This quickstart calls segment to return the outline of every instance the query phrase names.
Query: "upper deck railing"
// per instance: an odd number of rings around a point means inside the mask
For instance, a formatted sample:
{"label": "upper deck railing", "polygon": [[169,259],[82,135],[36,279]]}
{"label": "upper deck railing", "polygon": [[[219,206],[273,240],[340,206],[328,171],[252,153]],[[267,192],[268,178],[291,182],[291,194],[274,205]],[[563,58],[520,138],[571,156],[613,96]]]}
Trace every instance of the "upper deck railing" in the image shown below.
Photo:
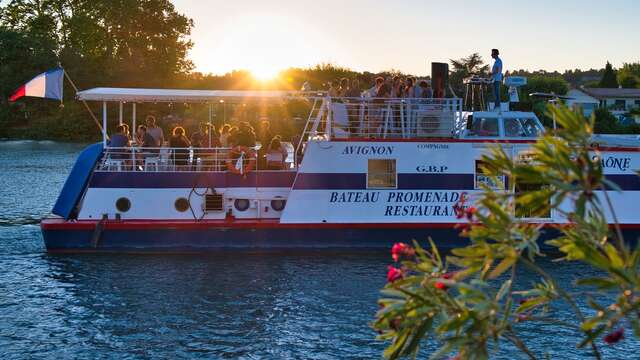
{"label": "upper deck railing", "polygon": [[254,171],[291,171],[296,169],[297,164],[294,159],[293,146],[289,143],[281,143],[285,148],[286,153],[260,152],[260,145],[253,148],[211,148],[141,147],[134,146],[128,147],[107,147],[96,167],[97,172],[229,172],[241,175]]}
{"label": "upper deck railing", "polygon": [[310,138],[341,139],[347,138],[356,139],[384,139],[439,138],[456,136],[464,127],[462,116],[462,100],[458,98],[445,98],[441,99],[427,98],[349,98],[345,97],[337,98],[325,97],[315,99],[304,132],[305,137]]}

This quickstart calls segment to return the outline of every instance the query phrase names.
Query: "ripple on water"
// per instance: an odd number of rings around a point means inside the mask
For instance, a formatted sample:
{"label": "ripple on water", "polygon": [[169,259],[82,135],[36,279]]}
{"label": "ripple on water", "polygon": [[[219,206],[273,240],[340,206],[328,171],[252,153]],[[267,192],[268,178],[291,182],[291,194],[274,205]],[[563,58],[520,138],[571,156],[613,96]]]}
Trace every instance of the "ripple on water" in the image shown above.
{"label": "ripple on water", "polygon": [[[377,308],[378,291],[385,282],[385,268],[389,261],[388,254],[292,254],[213,256],[153,256],[95,255],[53,256],[45,254],[37,222],[41,216],[48,213],[81,146],[55,143],[0,142],[0,185],[8,195],[1,196],[0,235],[0,353],[4,358],[192,358],[262,359],[271,358],[356,359],[380,358],[384,345],[374,340],[375,334],[368,326]],[[530,328],[525,322],[523,338],[538,352],[548,351],[552,358],[585,359],[586,351],[575,349],[576,333],[553,326]],[[574,274],[583,273],[588,269],[560,264],[544,263],[570,285]],[[640,347],[636,341],[628,340],[604,351],[610,355],[638,353]],[[514,350],[506,345],[494,358],[513,359]],[[519,282],[527,284],[536,278],[523,272]],[[569,317],[568,308],[553,309],[558,316]]]}

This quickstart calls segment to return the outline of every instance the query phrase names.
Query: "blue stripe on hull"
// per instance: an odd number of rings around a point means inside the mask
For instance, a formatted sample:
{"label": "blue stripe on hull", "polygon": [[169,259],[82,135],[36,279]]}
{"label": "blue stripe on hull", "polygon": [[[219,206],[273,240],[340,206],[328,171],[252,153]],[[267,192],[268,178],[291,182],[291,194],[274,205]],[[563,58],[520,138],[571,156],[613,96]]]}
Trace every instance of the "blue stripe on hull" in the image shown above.
{"label": "blue stripe on hull", "polygon": [[[451,228],[359,228],[355,229],[341,228],[296,228],[240,229],[236,228],[182,229],[165,228],[142,230],[109,230],[102,233],[97,248],[92,246],[93,230],[42,230],[47,249],[52,252],[121,252],[154,253],[178,252],[203,253],[230,250],[250,251],[255,250],[264,251],[290,249],[312,249],[317,250],[340,249],[359,250],[377,248],[389,249],[395,242],[411,242],[414,238],[426,246],[427,240],[430,236],[439,248],[446,249],[468,245],[468,240],[459,236],[459,229]],[[640,229],[627,229],[623,232],[627,242],[635,243],[640,236]],[[550,228],[543,231],[541,242],[557,235],[558,231]]]}
{"label": "blue stripe on hull", "polygon": [[90,181],[90,187],[95,188],[180,188],[229,187],[280,187],[291,188],[296,172],[286,171],[262,171],[248,173],[246,177],[228,172],[96,172]]}
{"label": "blue stripe on hull", "polygon": [[[295,171],[263,171],[249,173],[246,178],[239,175],[225,172],[98,172],[93,175],[89,187],[96,188],[176,188],[208,187],[217,188],[240,187],[273,187],[292,188],[299,190],[360,190],[367,189],[367,178],[365,173],[300,173],[293,184],[296,175]],[[474,190],[474,174],[422,174],[400,173],[398,177],[398,190]],[[640,177],[633,175],[607,175],[607,179],[626,191],[640,190]]]}

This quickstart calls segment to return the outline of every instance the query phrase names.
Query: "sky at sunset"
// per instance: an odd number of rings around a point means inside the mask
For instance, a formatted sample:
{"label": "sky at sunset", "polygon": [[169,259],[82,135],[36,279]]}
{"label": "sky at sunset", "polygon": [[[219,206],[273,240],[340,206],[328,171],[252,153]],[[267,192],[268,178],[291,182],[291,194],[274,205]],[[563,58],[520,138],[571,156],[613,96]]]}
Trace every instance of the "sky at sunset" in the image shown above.
{"label": "sky at sunset", "polygon": [[329,62],[361,71],[376,71],[395,69],[419,75],[429,75],[428,63],[466,56],[479,51],[487,61],[492,47],[501,49],[505,69],[553,70],[602,68],[608,59],[616,68],[624,62],[640,61],[640,0],[554,0],[468,1],[395,0],[391,1],[331,0],[312,1],[302,0],[267,1],[263,0],[172,0],[177,9],[193,19],[195,24],[192,35],[194,46],[190,54],[197,71],[220,74],[239,68],[247,69],[264,78],[274,75],[278,70],[292,66],[305,67],[322,62]]}

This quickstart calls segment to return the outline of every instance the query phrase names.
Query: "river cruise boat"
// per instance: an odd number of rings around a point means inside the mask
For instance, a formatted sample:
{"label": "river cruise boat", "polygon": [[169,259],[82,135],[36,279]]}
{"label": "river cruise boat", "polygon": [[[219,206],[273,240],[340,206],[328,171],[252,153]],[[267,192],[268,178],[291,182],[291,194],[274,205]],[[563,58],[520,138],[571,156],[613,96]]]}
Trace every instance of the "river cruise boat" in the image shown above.
{"label": "river cruise boat", "polygon": [[[49,252],[211,252],[236,249],[264,251],[276,249],[311,248],[315,249],[388,247],[398,241],[425,240],[429,237],[444,248],[464,244],[467,240],[460,237],[454,206],[464,197],[471,199],[491,180],[482,173],[481,156],[496,144],[515,157],[524,154],[544,129],[535,113],[509,110],[464,112],[461,98],[405,99],[331,98],[322,93],[274,91],[222,91],[110,88],[96,88],[77,93],[78,100],[102,102],[103,129],[107,129],[107,103],[119,104],[119,122],[123,122],[123,107],[131,107],[133,129],[136,121],[136,104],[147,103],[240,104],[257,103],[276,106],[289,101],[303,102],[310,108],[306,123],[296,141],[284,142],[288,155],[280,169],[267,169],[256,158],[262,143],[253,148],[170,148],[110,147],[105,130],[102,142],[88,146],[79,156],[66,181],[50,216],[42,221],[41,228]],[[599,147],[606,176],[623,190],[609,194],[624,230],[635,234],[640,227],[637,205],[640,200],[640,179],[634,172],[640,168],[638,139],[628,139],[619,144],[615,138],[598,137]],[[553,211],[540,217],[523,217],[522,221],[547,224],[562,224],[568,221]],[[516,183],[505,191],[518,191]]]}

